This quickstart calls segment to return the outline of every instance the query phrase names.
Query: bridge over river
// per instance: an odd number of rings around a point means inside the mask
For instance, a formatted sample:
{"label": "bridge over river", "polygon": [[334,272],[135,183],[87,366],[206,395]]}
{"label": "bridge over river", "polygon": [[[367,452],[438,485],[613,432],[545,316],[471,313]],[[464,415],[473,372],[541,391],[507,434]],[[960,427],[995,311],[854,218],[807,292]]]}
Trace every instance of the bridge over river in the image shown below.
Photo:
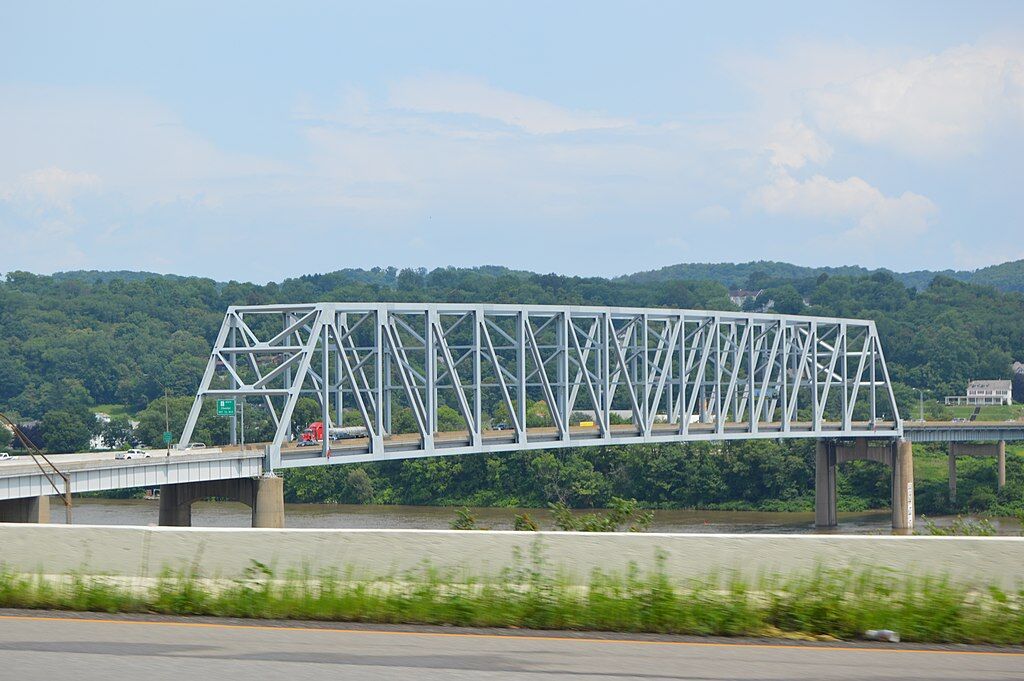
{"label": "bridge over river", "polygon": [[[161,524],[189,525],[191,501],[210,496],[235,498],[252,506],[254,526],[283,526],[283,486],[274,471],[292,467],[346,464],[420,457],[623,444],[798,438],[817,440],[816,516],[819,526],[836,525],[835,466],[842,461],[868,458],[892,467],[893,528],[904,532],[914,526],[912,442],[950,442],[951,490],[955,494],[955,460],[958,455],[996,455],[1003,470],[1005,440],[1024,439],[1024,423],[905,423],[900,417],[875,325],[871,320],[652,308],[400,303],[321,303],[305,305],[238,306],[227,309],[177,448],[169,455],[156,451],[152,457],[115,462],[108,453],[52,457],[56,469],[24,463],[0,463],[0,520],[37,520],[45,515],[46,495],[134,487],[161,487]],[[272,441],[240,447],[239,410],[230,416],[231,444],[220,449],[187,450],[206,400],[231,400],[263,409],[275,426]],[[297,447],[291,427],[296,402],[305,395],[318,401],[322,423],[362,435],[335,441],[325,437],[314,447]],[[416,432],[394,433],[394,416],[399,408],[411,412]],[[546,404],[545,426],[532,426],[529,402]],[[487,418],[497,410],[506,416],[499,430]],[[621,412],[628,413],[628,423],[618,423]],[[451,413],[460,423],[451,429]]]}

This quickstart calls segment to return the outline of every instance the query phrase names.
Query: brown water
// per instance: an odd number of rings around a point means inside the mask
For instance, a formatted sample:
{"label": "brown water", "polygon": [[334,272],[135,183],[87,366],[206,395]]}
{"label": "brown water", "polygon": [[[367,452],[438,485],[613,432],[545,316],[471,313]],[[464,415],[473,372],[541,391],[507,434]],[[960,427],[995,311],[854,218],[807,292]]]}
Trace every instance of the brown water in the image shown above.
{"label": "brown water", "polygon": [[[449,507],[320,504],[286,504],[286,527],[298,528],[427,529],[447,529],[457,510]],[[813,512],[777,512],[656,510],[650,531],[689,533],[814,533]],[[138,499],[120,500],[84,498],[74,500],[73,523],[78,524],[119,525],[157,525],[159,501]],[[193,526],[218,527],[247,527],[252,523],[249,507],[233,502],[204,501],[193,504]],[[544,529],[551,528],[550,513],[544,509],[476,508],[471,510],[481,527],[498,530],[511,530],[515,514],[526,513]],[[826,531],[855,534],[889,534],[890,516],[887,510],[858,513],[839,513],[839,529]],[[1000,535],[1019,535],[1022,527],[1014,518],[997,518],[993,523]],[[64,511],[58,499],[51,500],[52,522],[64,523]],[[939,526],[951,524],[954,517],[934,517]]]}

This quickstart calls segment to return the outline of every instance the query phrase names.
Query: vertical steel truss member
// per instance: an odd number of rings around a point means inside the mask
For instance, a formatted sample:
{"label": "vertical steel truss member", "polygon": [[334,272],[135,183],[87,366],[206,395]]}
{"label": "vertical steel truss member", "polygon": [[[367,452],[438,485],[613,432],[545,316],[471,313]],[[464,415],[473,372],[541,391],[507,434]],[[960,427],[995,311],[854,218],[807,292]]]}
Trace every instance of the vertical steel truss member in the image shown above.
{"label": "vertical steel truss member", "polygon": [[[237,306],[227,311],[179,444],[188,445],[206,398],[233,397],[259,403],[275,434],[267,446],[269,468],[482,452],[621,443],[767,438],[896,437],[903,431],[874,321],[686,310],[540,306],[385,303],[322,303],[306,305]],[[313,397],[327,426],[347,426],[334,444],[326,437],[319,448],[298,448],[292,442],[292,415],[300,397]],[[494,429],[488,416],[495,414],[508,428]]]}

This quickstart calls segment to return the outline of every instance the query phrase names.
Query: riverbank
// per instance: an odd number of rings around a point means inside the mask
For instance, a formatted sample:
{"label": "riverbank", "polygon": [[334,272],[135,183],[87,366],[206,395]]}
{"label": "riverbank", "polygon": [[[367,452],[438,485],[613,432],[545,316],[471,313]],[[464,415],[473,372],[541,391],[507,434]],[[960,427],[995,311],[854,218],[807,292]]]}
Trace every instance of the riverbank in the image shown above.
{"label": "riverbank", "polygon": [[[649,531],[672,533],[769,533],[792,534],[812,533],[831,534],[888,534],[892,528],[890,510],[884,509],[862,512],[840,512],[838,529],[815,529],[813,512],[783,512],[684,510],[654,510]],[[448,529],[457,511],[456,507],[358,504],[285,504],[286,527],[294,528],[381,529]],[[157,524],[158,503],[154,500],[136,499],[103,499],[92,497],[76,497],[74,501],[74,523],[88,525],[125,525],[148,526]],[[251,509],[239,503],[218,501],[204,501],[193,504],[193,527],[247,527],[251,522]],[[549,509],[525,508],[473,507],[471,511],[479,526],[495,530],[512,530],[516,515],[527,514],[544,529],[553,526]],[[1020,536],[1022,529],[1019,519],[1003,517],[991,519],[994,531],[1001,536]],[[940,527],[949,526],[956,520],[956,516],[928,517]],[[65,522],[63,514],[55,505],[50,520],[57,524]],[[923,531],[923,522],[919,519],[918,528]],[[579,513],[595,512],[587,508]]]}

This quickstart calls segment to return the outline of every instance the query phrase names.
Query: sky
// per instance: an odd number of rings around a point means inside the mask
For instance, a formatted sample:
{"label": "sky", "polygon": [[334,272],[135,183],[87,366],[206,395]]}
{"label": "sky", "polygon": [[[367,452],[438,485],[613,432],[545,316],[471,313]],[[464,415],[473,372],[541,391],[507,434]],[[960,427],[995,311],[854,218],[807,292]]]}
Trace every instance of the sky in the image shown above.
{"label": "sky", "polygon": [[261,282],[349,267],[432,267],[494,264],[542,272],[611,276],[683,262],[740,262],[766,258],[810,265],[854,264],[895,269],[972,269],[1024,257],[1024,2],[525,2],[65,2],[0,2],[0,271],[141,270]]}

